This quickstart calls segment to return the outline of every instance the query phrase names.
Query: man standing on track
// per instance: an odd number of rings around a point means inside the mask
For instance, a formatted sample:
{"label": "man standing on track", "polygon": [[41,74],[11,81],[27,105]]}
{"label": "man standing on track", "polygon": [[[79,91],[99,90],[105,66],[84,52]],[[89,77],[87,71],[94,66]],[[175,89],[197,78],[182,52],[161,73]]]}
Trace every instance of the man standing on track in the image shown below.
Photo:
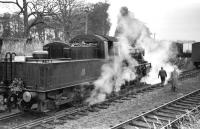
{"label": "man standing on track", "polygon": [[178,85],[178,76],[179,76],[176,68],[173,69],[175,70],[171,72],[171,77],[170,78],[171,82],[170,80],[172,86],[171,89],[171,90],[175,92],[177,88],[176,86]]}
{"label": "man standing on track", "polygon": [[158,79],[160,75],[161,81],[161,86],[164,86],[165,80],[166,76],[167,78],[167,73],[166,72],[163,68],[162,66],[160,72],[159,70]]}

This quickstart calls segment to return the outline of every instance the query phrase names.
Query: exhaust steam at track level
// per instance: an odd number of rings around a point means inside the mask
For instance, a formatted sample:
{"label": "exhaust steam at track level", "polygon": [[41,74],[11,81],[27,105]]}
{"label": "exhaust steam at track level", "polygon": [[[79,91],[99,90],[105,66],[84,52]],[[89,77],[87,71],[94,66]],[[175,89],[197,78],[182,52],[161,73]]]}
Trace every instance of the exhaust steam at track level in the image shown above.
{"label": "exhaust steam at track level", "polygon": [[[137,76],[136,71],[134,67],[138,65],[138,63],[135,59],[131,58],[131,52],[136,48],[142,48],[145,50],[145,54],[144,59],[152,64],[152,68],[148,76],[144,77],[141,81],[151,84],[154,84],[159,82],[158,76],[158,72],[161,66],[167,71],[168,79],[170,72],[177,66],[175,66],[169,62],[169,58],[175,55],[171,48],[172,43],[165,41],[156,41],[151,37],[151,33],[149,29],[145,24],[134,17],[133,13],[129,11],[127,7],[121,7],[120,13],[118,17],[116,30],[115,35],[118,39],[117,46],[118,54],[112,57],[111,57],[110,61],[103,65],[101,75],[98,80],[94,81],[95,88],[92,93],[90,97],[87,101],[91,104],[99,103],[105,100],[107,95],[112,93],[112,91],[118,92],[123,84],[127,81],[134,80]],[[127,67],[124,67],[123,63],[124,59],[128,63]]]}

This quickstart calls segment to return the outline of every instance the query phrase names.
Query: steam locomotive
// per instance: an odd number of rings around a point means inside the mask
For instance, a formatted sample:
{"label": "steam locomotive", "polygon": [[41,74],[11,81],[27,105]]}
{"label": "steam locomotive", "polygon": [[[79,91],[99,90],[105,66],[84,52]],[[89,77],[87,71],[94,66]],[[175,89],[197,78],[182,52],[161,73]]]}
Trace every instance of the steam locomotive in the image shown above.
{"label": "steam locomotive", "polygon": [[[113,54],[112,49],[114,45],[117,40],[113,37],[96,35],[79,35],[75,37],[70,41],[70,45],[65,43],[59,42],[54,42],[44,45],[43,48],[44,51],[39,51],[33,52],[32,57],[24,57],[24,59],[16,60],[12,60],[17,54],[8,52],[6,55],[4,60],[0,62],[0,93],[4,98],[4,102],[9,108],[13,105],[18,105],[21,110],[35,110],[41,112],[45,112],[49,110],[54,109],[59,106],[63,104],[72,102],[83,101],[87,98],[94,87],[93,82],[100,76],[101,70],[101,66],[105,63],[109,56]],[[138,77],[142,77],[146,75],[147,71],[151,68],[151,64],[143,60],[144,51],[139,49],[132,53],[132,57],[138,60],[139,64],[140,65],[136,66],[137,70]]]}

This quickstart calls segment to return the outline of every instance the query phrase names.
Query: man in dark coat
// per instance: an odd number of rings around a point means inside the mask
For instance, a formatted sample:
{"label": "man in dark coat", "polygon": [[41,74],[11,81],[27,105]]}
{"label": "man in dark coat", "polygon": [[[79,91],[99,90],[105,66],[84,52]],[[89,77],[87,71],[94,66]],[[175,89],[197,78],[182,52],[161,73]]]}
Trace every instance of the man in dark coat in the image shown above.
{"label": "man in dark coat", "polygon": [[159,70],[158,79],[160,75],[161,81],[161,86],[164,86],[165,80],[166,76],[167,78],[167,73],[166,72],[163,68],[162,66],[160,72]]}

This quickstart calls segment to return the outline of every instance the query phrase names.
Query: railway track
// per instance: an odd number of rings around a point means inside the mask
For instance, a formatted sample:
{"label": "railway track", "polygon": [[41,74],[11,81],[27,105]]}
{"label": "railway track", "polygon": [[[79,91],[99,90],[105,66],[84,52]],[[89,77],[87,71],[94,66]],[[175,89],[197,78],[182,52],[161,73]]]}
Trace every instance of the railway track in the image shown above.
{"label": "railway track", "polygon": [[[12,126],[13,128],[14,129],[38,128],[44,128],[44,125],[49,124],[56,123],[56,121],[63,121],[63,122],[71,119],[75,119],[77,118],[88,114],[88,112],[95,112],[99,110],[108,108],[110,104],[114,102],[116,103],[120,103],[124,101],[125,100],[129,100],[136,97],[137,94],[140,93],[153,91],[154,89],[163,88],[158,85],[152,85],[137,89],[130,92],[130,91],[125,93],[118,96],[112,97],[102,103],[93,105],[91,106],[85,106],[76,108],[74,107],[63,110],[58,112],[54,114],[41,116],[42,117],[36,117],[33,119],[29,121],[26,121],[22,123],[17,124],[16,126]],[[194,70],[193,72],[193,70],[190,72],[184,73],[184,75],[188,75],[186,77],[182,75],[180,79],[184,79],[190,77],[196,76],[199,71],[198,72]],[[14,115],[13,117],[10,117],[4,118],[4,122],[7,118],[7,121],[11,120],[9,119],[15,117]],[[0,118],[0,122],[1,124],[1,120]]]}
{"label": "railway track", "polygon": [[6,119],[10,119],[14,117],[16,117],[22,115],[22,113],[20,112],[16,112],[18,113],[7,114],[9,115],[3,115],[0,117],[0,121]]}
{"label": "railway track", "polygon": [[24,123],[17,126],[13,127],[13,129],[17,129],[36,128],[44,128],[44,125],[50,125],[53,123],[57,123],[54,121],[65,121],[73,119],[77,119],[79,117],[86,115],[90,112],[94,112],[99,111],[99,110],[108,108],[110,104],[114,102],[115,103],[120,103],[126,100],[133,99],[131,98],[136,98],[136,95],[140,93],[151,91],[152,91],[156,88],[157,89],[158,87],[161,88],[159,85],[155,85],[146,87],[130,92],[126,94],[117,96],[118,97],[113,97],[99,104],[97,104],[90,106],[86,106],[78,108],[74,108],[66,109],[56,113],[55,115],[51,116],[49,116],[37,119],[30,122]]}
{"label": "railway track", "polygon": [[60,120],[64,118],[67,120],[74,119],[76,119],[77,116],[80,116],[87,115],[88,112],[95,112],[102,109],[108,108],[111,103],[120,103],[124,101],[129,99],[136,98],[136,96],[137,94],[149,91],[153,91],[154,89],[163,88],[158,85],[148,85],[150,86],[145,86],[141,88],[135,89],[130,92],[131,91],[128,92],[122,91],[125,92],[117,96],[111,97],[105,101],[99,104],[97,104],[90,106],[86,106],[75,108],[76,107],[69,108],[56,112],[55,114],[51,113],[46,115],[47,114],[42,114],[39,116],[37,116],[37,115],[32,118],[31,119],[31,114],[25,114],[20,112],[18,113],[13,113],[9,115],[1,116],[0,119],[0,128],[3,129],[7,129],[9,124],[10,125],[11,125],[13,129],[24,129],[29,128],[40,127],[44,128],[43,125],[46,124],[51,123],[55,123],[55,120]]}
{"label": "railway track", "polygon": [[0,129],[11,129],[11,128],[16,126],[19,125],[20,125],[24,123],[29,122],[35,119],[43,118],[45,116],[43,115],[35,115],[26,113],[22,113],[21,112],[17,113],[13,113],[12,115],[8,115],[6,116],[1,118],[0,121]]}
{"label": "railway track", "polygon": [[179,80],[183,80],[189,78],[197,76],[200,72],[200,70],[198,69],[190,69],[192,70],[182,71],[179,76]]}
{"label": "railway track", "polygon": [[200,89],[199,89],[195,91],[177,99],[160,106],[154,109],[140,115],[136,117],[130,119],[112,127],[110,128],[113,129],[158,129],[175,128],[176,125],[177,127],[177,122],[179,121],[192,112],[200,108]]}

